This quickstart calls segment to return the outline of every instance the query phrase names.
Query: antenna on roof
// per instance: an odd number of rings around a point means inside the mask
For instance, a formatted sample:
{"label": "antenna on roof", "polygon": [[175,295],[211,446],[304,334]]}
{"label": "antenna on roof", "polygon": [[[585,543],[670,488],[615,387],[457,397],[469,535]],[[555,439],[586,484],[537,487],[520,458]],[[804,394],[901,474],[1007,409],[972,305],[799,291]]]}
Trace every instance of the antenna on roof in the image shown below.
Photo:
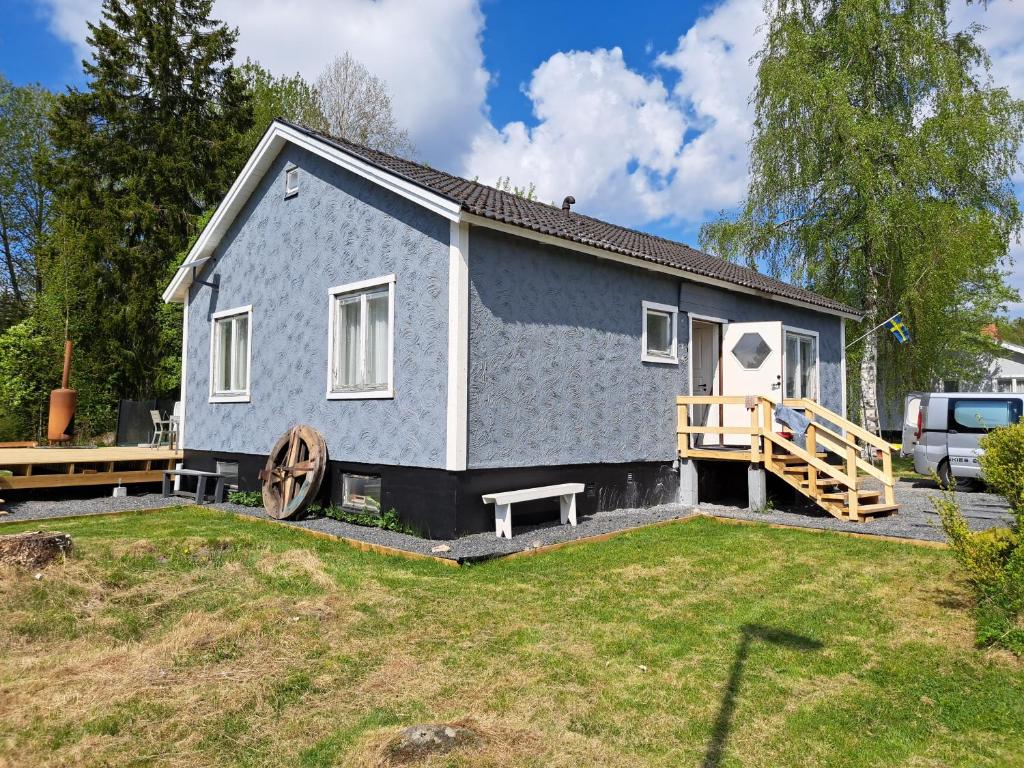
{"label": "antenna on roof", "polygon": [[561,208],[566,213],[570,212],[571,206],[577,202],[573,196],[569,195],[564,198]]}

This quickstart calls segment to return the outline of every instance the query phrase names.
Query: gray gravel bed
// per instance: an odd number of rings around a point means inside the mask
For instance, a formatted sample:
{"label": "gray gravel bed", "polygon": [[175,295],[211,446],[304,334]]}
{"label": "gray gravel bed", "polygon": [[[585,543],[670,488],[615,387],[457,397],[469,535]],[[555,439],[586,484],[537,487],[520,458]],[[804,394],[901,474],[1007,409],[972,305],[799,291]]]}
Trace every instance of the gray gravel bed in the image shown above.
{"label": "gray gravel bed", "polygon": [[[282,522],[287,525],[407,551],[464,562],[474,562],[559,543],[686,517],[698,512],[731,518],[817,529],[865,533],[928,541],[942,541],[944,537],[931,501],[940,492],[930,480],[902,480],[897,483],[896,499],[900,506],[899,514],[867,523],[842,522],[812,506],[782,506],[769,512],[758,512],[741,507],[703,504],[696,508],[672,504],[643,509],[625,509],[601,512],[581,517],[577,527],[559,525],[556,521],[538,525],[514,527],[512,539],[497,539],[492,531],[471,535],[451,541],[433,540],[321,518]],[[0,517],[0,523],[52,519],[74,516],[161,508],[191,503],[187,497],[162,498],[159,494],[146,493],[117,499],[108,496],[49,500],[41,499],[9,502],[4,505],[10,514]],[[964,492],[957,495],[972,530],[1008,525],[1013,520],[1006,505],[1000,497],[985,492]],[[263,510],[226,503],[209,507],[268,520]]]}
{"label": "gray gravel bed", "polygon": [[[789,506],[783,505],[769,512],[761,512],[732,506],[700,505],[700,511],[724,517],[809,528],[872,534],[927,541],[946,541],[932,502],[941,493],[933,481],[924,479],[901,479],[895,485],[895,499],[900,508],[897,514],[863,523],[840,521],[817,507],[801,505]],[[997,495],[979,491],[957,492],[957,499],[971,529],[977,531],[995,527],[1006,527],[1014,520],[1005,501]]]}

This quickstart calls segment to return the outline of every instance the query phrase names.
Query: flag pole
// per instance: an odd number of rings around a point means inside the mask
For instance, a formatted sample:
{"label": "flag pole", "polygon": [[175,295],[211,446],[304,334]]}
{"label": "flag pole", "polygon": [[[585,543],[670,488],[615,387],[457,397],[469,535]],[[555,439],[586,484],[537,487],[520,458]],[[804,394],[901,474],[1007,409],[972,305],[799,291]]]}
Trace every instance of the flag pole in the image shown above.
{"label": "flag pole", "polygon": [[844,348],[844,350],[855,344],[886,324],[899,315],[902,312],[897,312],[868,331],[853,341],[849,342]]}

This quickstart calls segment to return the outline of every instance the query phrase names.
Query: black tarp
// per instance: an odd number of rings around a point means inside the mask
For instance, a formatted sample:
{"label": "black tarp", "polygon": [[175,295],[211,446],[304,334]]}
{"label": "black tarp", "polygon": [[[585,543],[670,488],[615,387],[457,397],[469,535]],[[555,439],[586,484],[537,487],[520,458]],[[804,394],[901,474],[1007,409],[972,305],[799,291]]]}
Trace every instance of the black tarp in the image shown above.
{"label": "black tarp", "polygon": [[120,400],[116,432],[116,446],[135,446],[143,443],[149,444],[153,437],[153,422],[150,414],[150,410],[159,410],[164,419],[170,418],[173,410],[175,399],[155,399],[142,401],[130,400]]}

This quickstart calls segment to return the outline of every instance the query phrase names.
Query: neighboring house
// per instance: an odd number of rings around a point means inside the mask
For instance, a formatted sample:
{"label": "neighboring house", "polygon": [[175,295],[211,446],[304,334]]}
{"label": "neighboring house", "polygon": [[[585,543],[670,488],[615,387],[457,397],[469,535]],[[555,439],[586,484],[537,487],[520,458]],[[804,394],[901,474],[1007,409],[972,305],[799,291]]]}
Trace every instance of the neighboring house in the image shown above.
{"label": "neighboring house", "polygon": [[322,432],[328,445],[330,494],[336,503],[360,503],[367,495],[435,538],[494,529],[494,512],[481,502],[482,493],[570,481],[586,483],[579,511],[667,502],[677,494],[675,396],[690,393],[806,396],[845,414],[844,322],[861,316],[852,308],[682,245],[518,196],[275,120],[164,294],[165,301],[185,303],[181,442],[187,467],[213,469],[218,462],[236,463],[242,488],[259,488],[258,474],[273,443],[292,425],[305,422]]}
{"label": "neighboring house", "polygon": [[1004,393],[1024,393],[1024,347],[1001,340],[1002,354],[994,360],[990,370],[990,374],[985,391]]}

